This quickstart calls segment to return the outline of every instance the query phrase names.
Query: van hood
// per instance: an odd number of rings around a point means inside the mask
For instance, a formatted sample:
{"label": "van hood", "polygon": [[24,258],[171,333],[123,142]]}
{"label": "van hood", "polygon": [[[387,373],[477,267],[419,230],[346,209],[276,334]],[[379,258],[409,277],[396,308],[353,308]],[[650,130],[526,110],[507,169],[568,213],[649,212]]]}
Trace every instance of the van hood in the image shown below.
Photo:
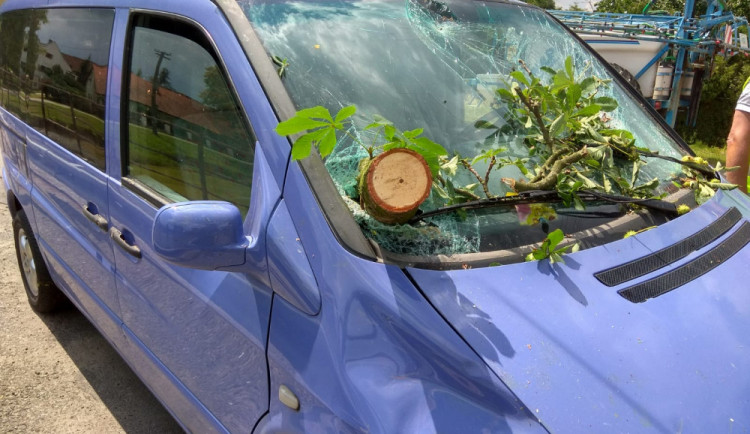
{"label": "van hood", "polygon": [[[750,257],[747,199],[734,192],[719,193],[714,199],[687,214],[657,228],[623,240],[564,256],[565,264],[550,264],[544,261],[477,269],[439,271],[412,268],[406,269],[431,303],[551,432],[630,432],[634,431],[693,432],[743,432],[750,429]],[[615,269],[596,278],[598,272]]]}

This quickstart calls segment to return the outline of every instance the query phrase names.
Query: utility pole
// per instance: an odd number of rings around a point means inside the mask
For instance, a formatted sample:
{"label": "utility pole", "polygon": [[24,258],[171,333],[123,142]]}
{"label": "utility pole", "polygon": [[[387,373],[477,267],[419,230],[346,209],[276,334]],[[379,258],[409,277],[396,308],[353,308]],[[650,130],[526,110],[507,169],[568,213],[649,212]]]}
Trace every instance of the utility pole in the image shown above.
{"label": "utility pole", "polygon": [[158,58],[155,68],[154,74],[152,78],[151,96],[150,119],[153,133],[158,135],[157,126],[157,120],[156,97],[159,85],[160,66],[162,62],[166,57],[166,60],[170,60],[171,54],[164,51],[154,49],[154,51]]}

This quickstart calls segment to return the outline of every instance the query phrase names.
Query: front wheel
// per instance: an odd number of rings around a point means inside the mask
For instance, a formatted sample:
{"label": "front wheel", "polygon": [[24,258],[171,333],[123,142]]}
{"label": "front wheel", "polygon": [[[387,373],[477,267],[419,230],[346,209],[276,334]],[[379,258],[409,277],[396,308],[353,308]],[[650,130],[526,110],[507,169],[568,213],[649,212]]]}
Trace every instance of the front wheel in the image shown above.
{"label": "front wheel", "polygon": [[66,304],[66,298],[53,282],[51,278],[32,231],[28,220],[23,210],[19,210],[13,220],[14,238],[17,258],[28,300],[33,310],[40,313],[48,313],[57,310]]}

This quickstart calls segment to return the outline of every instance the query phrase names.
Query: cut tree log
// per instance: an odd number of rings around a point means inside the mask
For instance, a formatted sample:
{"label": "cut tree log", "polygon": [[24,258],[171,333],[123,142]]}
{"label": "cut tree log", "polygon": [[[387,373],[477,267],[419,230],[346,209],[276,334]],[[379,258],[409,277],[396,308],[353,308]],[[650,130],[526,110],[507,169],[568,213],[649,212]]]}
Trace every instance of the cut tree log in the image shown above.
{"label": "cut tree log", "polygon": [[399,148],[385,152],[374,159],[364,167],[364,174],[360,181],[360,199],[363,209],[375,219],[385,224],[403,224],[416,214],[419,207],[430,194],[432,182],[432,176],[428,165],[422,156],[415,152],[407,149]]}

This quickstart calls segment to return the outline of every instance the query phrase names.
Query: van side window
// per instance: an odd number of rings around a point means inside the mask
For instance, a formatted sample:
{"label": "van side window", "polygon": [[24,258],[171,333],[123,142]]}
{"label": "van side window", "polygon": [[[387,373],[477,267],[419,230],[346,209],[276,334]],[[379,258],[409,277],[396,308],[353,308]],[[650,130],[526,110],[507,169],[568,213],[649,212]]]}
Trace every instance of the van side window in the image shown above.
{"label": "van side window", "polygon": [[2,15],[0,23],[0,105],[38,131],[101,170],[105,169],[105,150],[104,121],[109,52],[114,16],[114,10],[65,8],[10,11]]}
{"label": "van side window", "polygon": [[123,131],[127,137],[123,168],[125,185],[137,185],[126,180],[135,180],[140,188],[145,188],[168,201],[203,200],[224,200],[235,204],[245,216],[249,206],[252,171],[254,139],[221,64],[211,45],[201,31],[187,23],[154,16],[135,16],[129,38],[129,73],[125,80],[127,101],[123,111],[127,128]]}

